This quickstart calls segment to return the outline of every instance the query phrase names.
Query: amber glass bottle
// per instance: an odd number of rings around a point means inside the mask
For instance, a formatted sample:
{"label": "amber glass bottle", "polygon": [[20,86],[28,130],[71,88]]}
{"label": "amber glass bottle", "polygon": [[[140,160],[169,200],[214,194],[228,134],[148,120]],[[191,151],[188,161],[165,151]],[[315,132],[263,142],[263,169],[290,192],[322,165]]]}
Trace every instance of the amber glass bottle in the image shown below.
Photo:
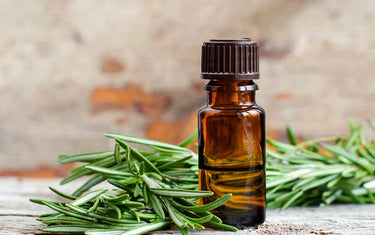
{"label": "amber glass bottle", "polygon": [[261,224],[265,219],[265,111],[255,103],[255,93],[257,86],[252,79],[259,79],[258,44],[250,39],[240,39],[236,40],[211,40],[202,45],[202,78],[210,80],[205,88],[208,94],[208,105],[198,112],[199,134],[199,181],[201,190],[209,190],[214,192],[214,196],[202,199],[201,204],[206,204],[228,193],[232,193],[231,199],[222,206],[212,212],[217,215],[226,223],[241,228]]}

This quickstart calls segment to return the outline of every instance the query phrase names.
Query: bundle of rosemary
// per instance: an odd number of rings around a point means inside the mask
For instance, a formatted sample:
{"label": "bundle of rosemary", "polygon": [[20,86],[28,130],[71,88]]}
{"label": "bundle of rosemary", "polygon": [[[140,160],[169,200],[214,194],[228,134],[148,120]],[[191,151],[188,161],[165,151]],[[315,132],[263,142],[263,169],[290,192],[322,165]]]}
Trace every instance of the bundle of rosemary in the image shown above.
{"label": "bundle of rosemary", "polygon": [[[350,134],[349,138],[343,138],[336,136],[307,140],[298,144],[294,134],[288,126],[287,129],[287,134],[290,144],[281,143],[275,140],[269,139],[267,141],[270,146],[267,150],[267,162],[266,166],[267,178],[267,208],[273,208],[280,207],[284,209],[290,206],[301,206],[316,205],[325,206],[335,202],[340,203],[375,203],[375,141],[368,142],[363,131],[364,126],[363,124],[356,126],[353,121],[349,121]],[[369,122],[371,128],[375,131],[375,127],[373,123]]]}
{"label": "bundle of rosemary", "polygon": [[[74,155],[59,155],[60,163],[80,162],[85,164],[72,170],[70,175],[60,183],[65,184],[85,176],[92,176],[70,196],[51,187],[52,192],[66,199],[62,201],[49,201],[37,199],[29,199],[33,202],[47,206],[56,212],[43,215],[38,219],[47,225],[43,231],[59,233],[114,234],[141,234],[170,227],[179,229],[182,234],[189,234],[189,229],[209,227],[232,231],[238,230],[231,226],[222,224],[220,218],[209,212],[223,204],[230,199],[231,193],[203,206],[197,206],[197,200],[201,197],[211,196],[212,192],[198,190],[198,163],[196,153],[186,148],[196,137],[196,131],[179,145],[173,145],[162,142],[109,133],[105,135],[116,140],[115,150]],[[266,168],[267,176],[267,207],[284,209],[290,206],[327,205],[335,202],[342,203],[375,203],[375,142],[367,142],[362,125],[357,126],[350,120],[350,138],[343,138],[335,136],[309,140],[299,143],[291,129],[287,126],[287,134],[290,144],[268,139],[267,160]],[[107,182],[114,186],[112,189],[103,189],[87,192],[93,187],[103,182]],[[129,142],[142,146],[137,148],[130,146]],[[370,122],[371,127],[375,132],[375,126]]]}
{"label": "bundle of rosemary", "polygon": [[[69,201],[49,201],[37,199],[30,199],[32,202],[42,204],[57,212],[55,213],[43,214],[39,220],[48,225],[42,230],[47,232],[60,233],[113,234],[141,234],[160,229],[173,224],[184,234],[189,234],[188,228],[205,228],[205,226],[232,231],[237,231],[235,227],[223,224],[221,219],[209,212],[231,199],[230,193],[206,205],[198,206],[196,201],[201,197],[213,196],[212,191],[198,191],[198,176],[197,155],[185,147],[195,139],[197,133],[196,131],[178,146],[155,141],[109,133],[105,135],[117,141],[114,150],[109,151],[71,155],[59,155],[60,163],[82,162],[86,164],[72,170],[70,175],[60,183],[65,184],[84,176],[92,176],[70,196],[53,188],[50,190]],[[115,187],[109,190],[104,189],[87,192],[92,187],[104,181],[109,183]],[[134,143],[144,146],[139,148],[132,147],[127,143]]]}

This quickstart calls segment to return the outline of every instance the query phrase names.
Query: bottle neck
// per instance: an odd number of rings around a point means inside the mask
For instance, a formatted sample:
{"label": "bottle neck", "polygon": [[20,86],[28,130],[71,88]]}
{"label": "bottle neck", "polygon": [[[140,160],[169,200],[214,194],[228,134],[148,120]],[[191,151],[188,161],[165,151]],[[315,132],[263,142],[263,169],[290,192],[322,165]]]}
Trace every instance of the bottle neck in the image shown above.
{"label": "bottle neck", "polygon": [[255,91],[257,90],[257,86],[252,80],[248,81],[222,81],[212,80],[206,85],[205,89],[208,93],[208,105],[211,106],[221,107],[222,108],[234,106],[237,108],[240,108],[238,106],[245,108],[249,106],[253,106],[255,103]]}

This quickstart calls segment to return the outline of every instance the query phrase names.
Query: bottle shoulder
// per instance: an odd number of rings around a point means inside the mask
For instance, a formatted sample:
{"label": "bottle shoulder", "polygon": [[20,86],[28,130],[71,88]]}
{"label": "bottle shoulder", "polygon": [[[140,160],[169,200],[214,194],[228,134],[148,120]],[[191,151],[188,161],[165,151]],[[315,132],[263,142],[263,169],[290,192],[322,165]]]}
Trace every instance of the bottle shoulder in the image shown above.
{"label": "bottle shoulder", "polygon": [[258,110],[259,113],[265,115],[265,111],[264,108],[256,104],[255,104],[254,108],[257,110]]}
{"label": "bottle shoulder", "polygon": [[226,114],[231,115],[239,115],[237,114],[256,116],[258,115],[263,116],[265,115],[265,111],[263,108],[256,104],[250,106],[232,107],[234,106],[228,107],[220,107],[210,106],[208,105],[203,107],[198,111],[198,115],[210,116],[213,115],[222,115]]}

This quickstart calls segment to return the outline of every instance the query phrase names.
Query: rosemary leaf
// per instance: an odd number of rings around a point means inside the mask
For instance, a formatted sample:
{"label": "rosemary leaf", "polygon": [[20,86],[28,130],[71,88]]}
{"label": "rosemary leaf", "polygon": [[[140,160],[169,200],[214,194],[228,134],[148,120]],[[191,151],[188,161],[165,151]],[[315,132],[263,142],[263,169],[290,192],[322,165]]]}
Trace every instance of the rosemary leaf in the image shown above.
{"label": "rosemary leaf", "polygon": [[169,189],[163,188],[165,189],[157,188],[159,189],[153,188],[151,188],[150,191],[156,194],[161,196],[174,197],[190,198],[201,197],[205,197],[212,196],[213,194],[213,192],[209,191],[191,190],[175,189]]}
{"label": "rosemary leaf", "polygon": [[192,143],[195,138],[197,137],[198,133],[198,129],[195,129],[193,133],[183,141],[179,144],[177,145],[181,147],[185,147],[187,146],[191,143]]}
{"label": "rosemary leaf", "polygon": [[71,202],[70,203],[71,205],[78,206],[82,205],[92,200],[97,198],[99,196],[107,191],[107,190],[102,189],[100,190],[93,191],[85,195],[78,198]]}
{"label": "rosemary leaf", "polygon": [[150,146],[155,146],[163,148],[179,150],[184,152],[189,151],[188,149],[178,146],[158,141],[145,139],[143,138],[128,136],[123,135],[114,133],[106,133],[105,136],[118,140],[123,141],[134,143],[147,145]]}
{"label": "rosemary leaf", "polygon": [[77,197],[65,194],[66,193],[63,193],[52,187],[49,187],[49,189],[58,195],[64,198],[70,199],[71,200],[75,200]]}

